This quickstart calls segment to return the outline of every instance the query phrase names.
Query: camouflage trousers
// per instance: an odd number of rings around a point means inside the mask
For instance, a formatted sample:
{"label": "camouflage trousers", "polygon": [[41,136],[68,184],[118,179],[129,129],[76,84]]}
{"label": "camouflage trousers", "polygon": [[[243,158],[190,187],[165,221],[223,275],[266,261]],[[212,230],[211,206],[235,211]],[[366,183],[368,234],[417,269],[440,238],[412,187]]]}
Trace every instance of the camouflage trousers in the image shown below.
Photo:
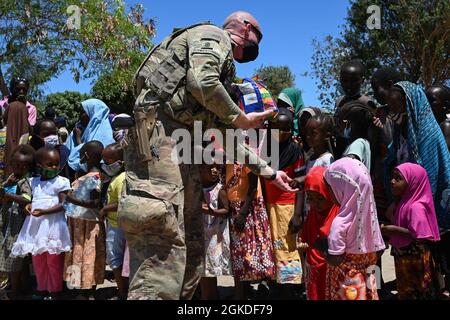
{"label": "camouflage trousers", "polygon": [[186,264],[186,251],[184,225],[184,190],[179,165],[171,159],[171,153],[176,143],[166,135],[162,123],[158,125],[154,132],[158,137],[152,136],[150,143],[158,148],[160,155],[158,160],[147,162],[139,161],[137,155],[137,139],[135,129],[130,129],[128,134],[129,140],[124,153],[126,165],[126,177],[119,204],[118,213],[119,225],[124,231],[128,242],[130,257],[130,283],[128,300],[178,300],[181,293]]}
{"label": "camouflage trousers", "polygon": [[186,266],[180,299],[185,300],[190,300],[193,296],[202,276],[204,272],[204,258],[205,254],[204,243],[203,216],[201,211],[202,193],[203,188],[201,184],[199,170],[199,165],[194,165],[182,164],[180,167],[184,188],[184,212],[185,234],[185,239],[187,251],[186,254]]}

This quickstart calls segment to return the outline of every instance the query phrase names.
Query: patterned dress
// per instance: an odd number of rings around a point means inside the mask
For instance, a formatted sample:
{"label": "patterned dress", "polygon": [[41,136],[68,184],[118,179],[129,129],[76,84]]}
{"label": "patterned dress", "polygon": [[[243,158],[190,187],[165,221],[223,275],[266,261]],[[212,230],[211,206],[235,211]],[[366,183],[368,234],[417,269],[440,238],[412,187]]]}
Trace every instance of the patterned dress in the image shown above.
{"label": "patterned dress", "polygon": [[[265,180],[266,200],[270,221],[270,225],[276,265],[276,279],[278,284],[300,284],[302,280],[302,275],[303,271],[301,262],[297,247],[296,235],[289,230],[289,223],[295,212],[296,193],[284,192],[279,189],[269,181]],[[297,172],[304,170],[305,166],[303,156],[288,167],[282,170],[291,178],[297,177]]]}
{"label": "patterned dress", "polygon": [[244,231],[241,232],[236,229],[234,221],[239,213],[245,201],[249,185],[248,175],[251,170],[241,165],[226,165],[226,184],[225,188],[228,197],[231,215],[230,228],[231,242],[230,242],[233,273],[236,279],[240,281],[251,281],[260,280],[266,278],[274,278],[275,274],[275,267],[270,227],[268,216],[261,191],[261,187],[258,181],[257,192],[248,213]]}
{"label": "patterned dress", "polygon": [[[91,289],[93,286],[104,283],[104,278],[106,263],[106,255],[105,228],[104,223],[93,220],[87,220],[71,217],[69,212],[68,223],[73,247],[71,252],[66,253],[64,267],[64,280],[68,282],[71,288]],[[86,196],[79,200],[90,200],[90,193],[94,190],[100,191],[101,181],[98,173],[88,173],[75,181],[72,186],[76,196],[82,194]],[[93,213],[88,214],[79,214],[82,216],[89,216]],[[86,211],[93,211],[93,209],[86,209]],[[71,208],[67,205],[66,208]]]}
{"label": "patterned dress", "polygon": [[[227,217],[223,218],[205,214],[204,219],[205,256],[205,277],[212,277],[223,276],[232,274],[231,268],[230,251],[230,242],[229,223]],[[212,209],[218,209],[218,204],[219,192],[222,188],[222,184],[218,183],[210,188],[204,188],[203,191],[206,201]]]}
{"label": "patterned dress", "polygon": [[[19,257],[14,258],[10,256],[11,250],[18,237],[25,220],[26,216],[24,212],[24,208],[21,208],[16,202],[9,202],[8,204],[4,204],[1,209],[0,224],[0,272],[17,272],[21,270],[23,258]],[[14,194],[31,196],[31,188],[28,178],[20,179],[15,187],[16,191]]]}
{"label": "patterned dress", "polygon": [[395,270],[397,281],[398,300],[429,300],[436,299],[439,287],[439,284],[436,275],[436,264],[432,254],[431,245],[424,241],[415,241],[405,248],[399,249],[392,247],[392,254],[395,259]]}
{"label": "patterned dress", "polygon": [[326,300],[378,300],[377,288],[375,275],[372,273],[367,274],[371,267],[377,264],[377,253],[368,253],[366,254],[346,254],[343,262],[337,266],[328,265],[327,274]]}

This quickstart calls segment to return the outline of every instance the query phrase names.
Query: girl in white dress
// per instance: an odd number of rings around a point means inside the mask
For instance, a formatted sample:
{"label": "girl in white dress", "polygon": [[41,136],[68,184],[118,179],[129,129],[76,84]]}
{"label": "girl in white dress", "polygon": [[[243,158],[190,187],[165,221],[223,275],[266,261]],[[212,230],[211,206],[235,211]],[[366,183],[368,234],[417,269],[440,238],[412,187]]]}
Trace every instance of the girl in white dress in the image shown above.
{"label": "girl in white dress", "polygon": [[71,250],[70,236],[62,204],[67,193],[71,189],[69,179],[58,176],[59,170],[60,156],[56,149],[45,147],[36,151],[36,160],[37,170],[40,176],[31,178],[32,202],[27,208],[30,214],[26,218],[17,240],[11,249],[11,256],[25,256],[31,253],[33,266],[36,275],[38,290],[44,294],[48,292],[51,296],[63,290],[63,278],[64,253]]}

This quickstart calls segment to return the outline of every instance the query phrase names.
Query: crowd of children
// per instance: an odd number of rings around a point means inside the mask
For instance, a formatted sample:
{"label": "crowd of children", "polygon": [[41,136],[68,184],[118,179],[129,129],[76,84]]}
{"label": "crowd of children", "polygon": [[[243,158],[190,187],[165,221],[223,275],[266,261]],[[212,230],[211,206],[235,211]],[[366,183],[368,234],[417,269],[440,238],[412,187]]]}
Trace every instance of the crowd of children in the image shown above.
{"label": "crowd of children", "polygon": [[[298,192],[283,192],[270,182],[253,174],[244,164],[235,163],[200,165],[203,194],[202,209],[205,247],[203,276],[198,287],[202,299],[219,299],[217,277],[234,276],[236,299],[249,299],[252,283],[264,284],[281,299],[301,299],[303,290],[308,300],[377,300],[381,292],[375,266],[381,266],[381,254],[390,247],[395,260],[396,283],[399,299],[435,299],[445,297],[450,289],[450,152],[450,91],[445,85],[425,89],[403,80],[394,69],[380,68],[371,77],[374,98],[361,94],[366,69],[358,60],[343,64],[340,75],[341,85],[345,94],[336,101],[334,114],[316,107],[305,108],[299,89],[287,88],[279,94],[277,115],[266,122],[265,144],[279,143],[278,169],[285,172]],[[21,102],[10,102],[0,129],[0,167],[2,171],[0,237],[0,272],[8,278],[7,299],[21,299],[30,287],[30,262],[37,282],[34,299],[59,299],[63,292],[70,292],[73,299],[89,299],[94,296],[97,286],[104,283],[107,265],[112,271],[119,299],[126,299],[128,288],[128,258],[125,234],[118,224],[118,206],[126,174],[122,144],[126,132],[112,130],[108,108],[102,101],[91,99],[82,103],[80,120],[70,135],[60,119],[51,114],[37,121],[29,138],[23,139],[26,118]],[[10,130],[11,118],[15,113],[21,122],[12,126],[15,131]],[[22,138],[10,144],[8,133]],[[262,83],[253,87],[259,91]]]}

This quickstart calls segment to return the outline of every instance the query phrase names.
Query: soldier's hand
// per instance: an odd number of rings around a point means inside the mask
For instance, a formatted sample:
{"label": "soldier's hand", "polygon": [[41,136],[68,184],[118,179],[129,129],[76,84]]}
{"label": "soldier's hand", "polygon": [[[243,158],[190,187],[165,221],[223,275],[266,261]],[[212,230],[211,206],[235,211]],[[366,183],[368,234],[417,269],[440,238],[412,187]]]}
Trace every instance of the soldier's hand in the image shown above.
{"label": "soldier's hand", "polygon": [[287,192],[298,192],[299,190],[300,189],[290,187],[290,182],[291,184],[292,180],[284,171],[277,171],[276,178],[271,182],[281,190]]}
{"label": "soldier's hand", "polygon": [[241,129],[260,128],[261,128],[265,120],[269,117],[274,113],[274,109],[269,109],[262,112],[253,112],[248,114],[242,113],[241,114],[234,122],[234,126]]}

